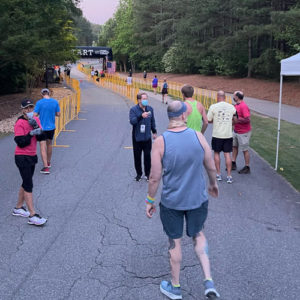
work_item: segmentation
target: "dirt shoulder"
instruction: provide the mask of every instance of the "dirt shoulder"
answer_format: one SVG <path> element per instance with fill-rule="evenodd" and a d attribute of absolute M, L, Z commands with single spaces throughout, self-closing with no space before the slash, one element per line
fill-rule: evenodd
<path fill-rule="evenodd" d="M 228 93 L 232 93 L 237 90 L 243 91 L 246 97 L 249 97 L 276 102 L 279 102 L 279 88 L 280 90 L 279 82 L 264 80 L 249 78 L 231 78 L 219 76 L 206 76 L 197 74 L 191 75 L 161 73 L 148 73 L 147 79 L 152 79 L 156 74 L 160 81 L 165 78 L 169 81 L 172 81 L 191 85 L 197 87 L 215 91 L 222 90 Z M 296 82 L 285 82 L 284 80 L 282 99 L 282 103 L 293 106 L 300 107 L 300 81 Z M 142 78 L 144 74 L 140 73 L 136 73 L 132 76 Z"/>
<path fill-rule="evenodd" d="M 42 98 L 40 92 L 42 88 L 36 88 L 32 90 L 30 95 L 24 93 L 20 93 L 0 96 L 0 108 L 1 106 L 0 115 L 0 132 L 5 133 L 9 132 L 13 132 L 13 127 L 15 122 L 17 118 L 20 114 L 20 105 L 23 98 L 28 97 L 32 99 L 35 102 Z M 49 89 L 51 93 L 51 97 L 55 98 L 55 99 L 59 100 L 67 96 L 72 94 L 72 90 L 68 88 L 64 87 L 60 84 L 54 84 L 56 85 L 51 85 Z"/>

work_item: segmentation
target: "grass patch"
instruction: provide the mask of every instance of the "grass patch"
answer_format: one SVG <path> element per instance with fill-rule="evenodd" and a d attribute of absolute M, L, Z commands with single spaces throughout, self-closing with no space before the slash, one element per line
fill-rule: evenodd
<path fill-rule="evenodd" d="M 285 121 L 281 121 L 280 140 L 278 164 L 278 173 L 284 177 L 300 192 L 300 162 L 299 158 L 300 146 L 300 125 L 293 124 Z M 251 118 L 252 132 L 252 136 L 250 142 L 251 147 L 273 167 L 275 167 L 277 135 L 277 120 L 275 119 L 252 114 Z"/>

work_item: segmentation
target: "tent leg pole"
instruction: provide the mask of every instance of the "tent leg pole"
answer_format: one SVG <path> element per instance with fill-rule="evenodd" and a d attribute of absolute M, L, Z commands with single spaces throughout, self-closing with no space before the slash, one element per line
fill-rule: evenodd
<path fill-rule="evenodd" d="M 280 78 L 280 88 L 279 103 L 278 120 L 278 125 L 277 138 L 276 155 L 275 169 L 277 172 L 278 164 L 278 160 L 279 148 L 280 130 L 281 113 L 282 95 L 282 89 L 283 79 L 283 75 L 281 75 Z"/>

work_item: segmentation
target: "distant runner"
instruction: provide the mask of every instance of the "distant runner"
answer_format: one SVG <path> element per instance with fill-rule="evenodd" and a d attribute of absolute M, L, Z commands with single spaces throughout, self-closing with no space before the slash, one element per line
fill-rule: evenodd
<path fill-rule="evenodd" d="M 54 135 L 56 127 L 55 122 L 55 117 L 60 117 L 60 109 L 59 104 L 57 100 L 50 97 L 50 91 L 47 89 L 42 89 L 41 94 L 43 98 L 37 102 L 34 111 L 35 116 L 39 116 L 42 125 L 43 131 L 43 139 L 40 143 L 41 151 L 46 153 L 46 165 L 41 169 L 40 173 L 46 174 L 50 173 L 52 154 L 52 142 Z"/>
<path fill-rule="evenodd" d="M 168 94 L 168 85 L 166 81 L 166 79 L 164 79 L 164 80 L 161 93 L 162 93 L 162 103 L 166 102 L 164 103 L 168 104 L 167 98 Z"/>
<path fill-rule="evenodd" d="M 152 85 L 153 91 L 156 95 L 157 94 L 158 80 L 157 76 L 155 75 L 152 81 Z"/>

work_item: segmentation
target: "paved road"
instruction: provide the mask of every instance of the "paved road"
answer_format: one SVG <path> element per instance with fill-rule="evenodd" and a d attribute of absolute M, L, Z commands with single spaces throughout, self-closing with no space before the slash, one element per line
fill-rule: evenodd
<path fill-rule="evenodd" d="M 82 112 L 79 118 L 87 120 L 73 121 L 67 127 L 77 132 L 60 133 L 58 144 L 70 145 L 70 148 L 55 148 L 51 172 L 49 176 L 36 173 L 34 179 L 34 198 L 38 210 L 50 219 L 44 228 L 29 227 L 24 219 L 10 216 L 16 201 L 20 178 L 13 159 L 14 144 L 12 136 L 0 139 L 1 174 L 0 179 L 1 204 L 0 217 L 0 299 L 102 299 L 111 300 L 120 298 L 128 300 L 166 299 L 159 291 L 159 281 L 169 278 L 168 256 L 167 251 L 168 244 L 157 214 L 151 221 L 145 217 L 144 203 L 147 187 L 146 181 L 135 183 L 132 150 L 123 147 L 131 146 L 131 128 L 128 122 L 128 111 L 132 103 L 110 92 L 83 81 L 81 85 L 82 91 Z M 209 242 L 213 276 L 223 299 L 264 299 L 268 300 L 299 299 L 300 271 L 300 196 L 260 158 L 252 153 L 252 174 L 243 176 L 234 173 L 234 185 L 229 185 L 224 182 L 220 183 L 220 198 L 210 200 L 209 215 L 205 229 Z M 184 292 L 184 299 L 203 299 L 202 275 L 190 241 L 186 236 L 183 241 L 183 260 L 181 282 Z M 167 122 L 165 106 L 152 97 L 149 102 L 154 108 L 160 134 L 166 128 Z M 39 161 L 37 169 L 43 167 Z M 206 137 L 211 138 L 209 130 Z M 238 167 L 243 164 L 238 160 Z"/>
<path fill-rule="evenodd" d="M 278 103 L 265 100 L 261 100 L 253 98 L 247 97 L 245 97 L 245 101 L 248 105 L 250 109 L 257 112 L 277 119 L 278 117 L 278 113 L 279 105 Z M 300 125 L 300 107 L 298 107 L 282 104 L 281 109 L 281 119 L 289 122 L 292 123 Z"/>

